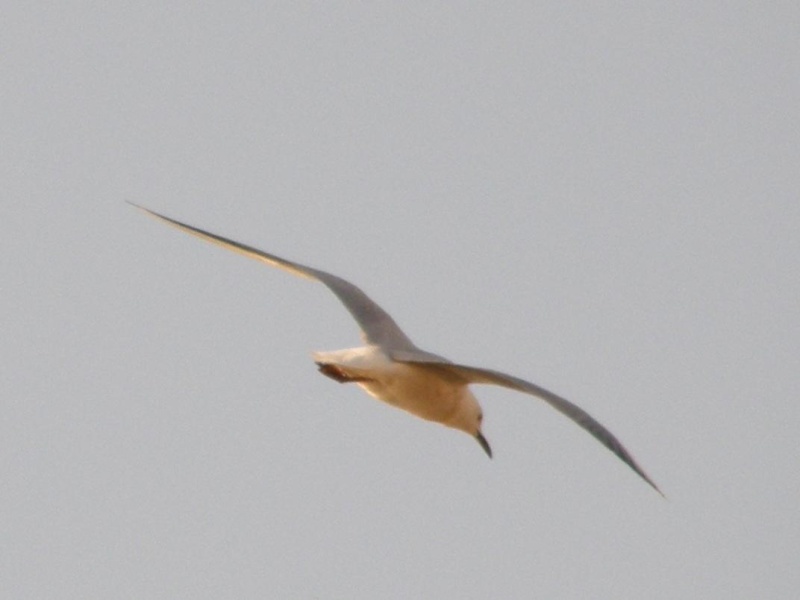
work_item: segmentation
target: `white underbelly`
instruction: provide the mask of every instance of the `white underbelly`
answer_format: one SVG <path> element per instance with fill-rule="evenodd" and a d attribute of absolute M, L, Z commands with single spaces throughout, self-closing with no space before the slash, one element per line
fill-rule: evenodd
<path fill-rule="evenodd" d="M 444 379 L 434 371 L 420 366 L 392 361 L 377 347 L 363 347 L 337 351 L 314 353 L 314 359 L 318 362 L 334 364 L 345 373 L 362 381 L 356 381 L 360 387 L 373 397 L 424 419 L 445 424 L 456 412 L 463 395 L 466 391 L 466 387 Z"/>
<path fill-rule="evenodd" d="M 427 369 L 402 363 L 395 363 L 395 368 L 385 376 L 371 381 L 358 382 L 360 386 L 369 394 L 378 399 L 425 419 L 438 422 L 443 422 L 453 415 L 459 402 L 461 389 L 446 382 Z"/>

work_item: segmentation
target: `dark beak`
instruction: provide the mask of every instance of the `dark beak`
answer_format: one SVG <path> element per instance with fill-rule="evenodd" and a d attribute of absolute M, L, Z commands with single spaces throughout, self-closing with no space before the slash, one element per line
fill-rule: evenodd
<path fill-rule="evenodd" d="M 475 434 L 475 438 L 489 457 L 492 458 L 492 451 L 490 446 L 488 442 L 480 431 Z"/>

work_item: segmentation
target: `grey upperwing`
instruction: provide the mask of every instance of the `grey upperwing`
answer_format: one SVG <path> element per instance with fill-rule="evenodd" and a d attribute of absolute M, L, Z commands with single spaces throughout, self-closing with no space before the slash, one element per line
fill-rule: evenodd
<path fill-rule="evenodd" d="M 295 275 L 323 283 L 337 296 L 360 326 L 364 340 L 368 343 L 380 346 L 387 349 L 412 350 L 416 348 L 387 312 L 374 302 L 358 287 L 335 275 L 278 257 L 255 248 L 180 222 L 130 202 L 128 203 L 158 219 L 190 234 L 243 255 L 282 269 Z"/>
<path fill-rule="evenodd" d="M 426 352 L 420 351 L 397 350 L 390 353 L 395 361 L 421 365 L 447 373 L 453 376 L 460 377 L 465 384 L 494 384 L 532 395 L 541 399 L 571 419 L 588 432 L 626 464 L 651 486 L 663 496 L 664 494 L 639 465 L 619 440 L 606 428 L 584 410 L 553 392 L 517 377 L 493 370 L 456 364 Z"/>

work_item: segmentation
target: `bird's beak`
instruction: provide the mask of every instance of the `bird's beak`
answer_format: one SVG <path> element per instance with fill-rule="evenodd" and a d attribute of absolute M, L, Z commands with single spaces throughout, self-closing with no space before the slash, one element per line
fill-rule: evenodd
<path fill-rule="evenodd" d="M 479 430 L 475 435 L 475 438 L 489 457 L 492 458 L 492 451 L 490 446 L 488 442 Z"/>

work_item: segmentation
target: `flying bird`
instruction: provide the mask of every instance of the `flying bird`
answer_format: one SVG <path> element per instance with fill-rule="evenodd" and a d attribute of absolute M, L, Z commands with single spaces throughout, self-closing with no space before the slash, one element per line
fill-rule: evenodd
<path fill-rule="evenodd" d="M 482 431 L 483 414 L 480 404 L 469 388 L 469 384 L 493 384 L 538 397 L 585 429 L 658 492 L 663 493 L 616 437 L 583 409 L 554 393 L 523 379 L 494 370 L 453 363 L 445 358 L 418 348 L 387 313 L 355 285 L 333 274 L 284 259 L 249 246 L 180 222 L 143 207 L 129 203 L 151 216 L 190 234 L 238 253 L 284 270 L 294 275 L 323 283 L 339 299 L 358 324 L 365 345 L 353 348 L 312 353 L 312 357 L 321 373 L 340 383 L 355 383 L 372 396 L 423 419 L 465 432 L 476 440 L 491 459 L 492 450 Z"/>

